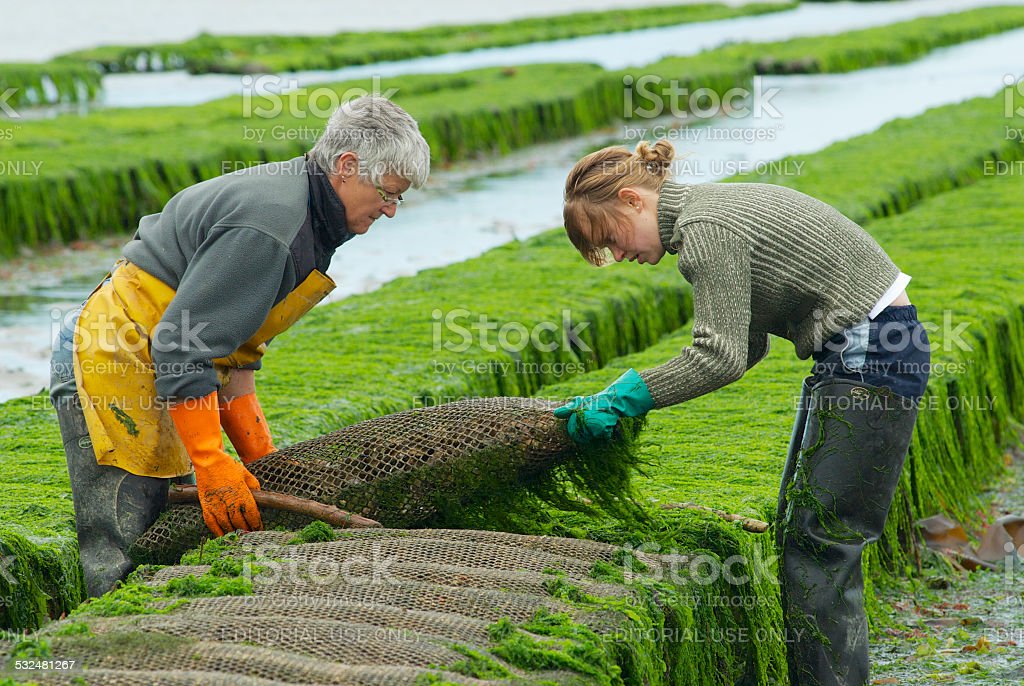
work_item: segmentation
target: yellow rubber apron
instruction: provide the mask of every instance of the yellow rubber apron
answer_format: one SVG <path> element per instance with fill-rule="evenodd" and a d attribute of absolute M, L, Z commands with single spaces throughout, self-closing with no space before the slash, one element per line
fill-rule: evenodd
<path fill-rule="evenodd" d="M 192 471 L 191 463 L 163 402 L 157 398 L 150 335 L 175 295 L 173 289 L 130 262 L 121 261 L 89 297 L 76 324 L 73 359 L 77 390 L 98 464 L 118 467 L 136 475 L 167 478 L 185 475 Z M 267 317 L 256 333 L 229 356 L 212 360 L 218 370 L 243 366 L 259 360 L 266 350 L 266 342 L 287 329 L 335 288 L 333 280 L 315 269 L 302 283 L 271 309 Z"/>

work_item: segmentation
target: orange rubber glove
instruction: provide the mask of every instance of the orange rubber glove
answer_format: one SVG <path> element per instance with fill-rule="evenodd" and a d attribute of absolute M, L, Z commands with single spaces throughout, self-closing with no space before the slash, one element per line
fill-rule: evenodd
<path fill-rule="evenodd" d="M 255 393 L 249 393 L 220 403 L 220 422 L 243 463 L 248 464 L 268 454 L 276 451 L 266 419 Z"/>
<path fill-rule="evenodd" d="M 250 530 L 262 529 L 261 517 L 251 491 L 261 489 L 258 480 L 250 474 L 244 465 L 226 453 L 223 448 L 217 392 L 213 391 L 207 396 L 180 402 L 167 409 L 193 465 L 204 519 L 211 532 L 218 537 L 237 529 Z"/>

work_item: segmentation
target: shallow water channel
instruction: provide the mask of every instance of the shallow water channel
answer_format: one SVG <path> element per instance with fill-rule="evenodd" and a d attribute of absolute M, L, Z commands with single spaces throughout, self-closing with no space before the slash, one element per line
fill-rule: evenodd
<path fill-rule="evenodd" d="M 270 92 L 291 90 L 316 84 L 375 76 L 388 77 L 405 74 L 454 72 L 484 67 L 559 62 L 595 63 L 609 69 L 641 66 L 669 56 L 691 55 L 729 42 L 786 40 L 801 36 L 826 35 L 985 6 L 1004 4 L 1022 4 L 1022 0 L 895 0 L 881 3 L 845 2 L 800 4 L 796 9 L 771 14 L 708 22 L 701 22 L 627 32 L 479 50 L 330 70 L 303 71 L 259 78 L 258 88 Z M 228 74 L 191 75 L 181 70 L 150 73 L 113 74 L 103 78 L 104 92 L 98 107 L 125 107 L 196 104 L 231 95 L 239 95 L 254 82 L 251 78 Z M 47 116 L 62 108 L 50 108 L 26 112 L 26 116 Z"/>
<path fill-rule="evenodd" d="M 763 78 L 757 88 L 768 95 L 777 116 L 734 118 L 726 116 L 699 122 L 687 128 L 672 128 L 672 120 L 635 120 L 592 136 L 532 148 L 500 158 L 435 172 L 427 189 L 411 193 L 395 219 L 381 218 L 368 234 L 349 242 L 336 254 L 329 274 L 339 283 L 330 301 L 374 289 L 395 278 L 466 259 L 508 241 L 531 236 L 561 224 L 561 196 L 565 175 L 579 155 L 606 144 L 633 144 L 639 136 L 671 134 L 680 153 L 690 153 L 674 169 L 680 181 L 713 181 L 742 171 L 755 170 L 785 156 L 817 150 L 839 140 L 867 132 L 896 117 L 915 116 L 930 107 L 997 92 L 1006 75 L 1021 75 L 1020 45 L 1024 43 L 1024 29 L 937 51 L 914 63 L 844 74 Z M 117 256 L 119 239 L 103 247 L 71 250 L 0 264 L 0 400 L 35 392 L 47 384 L 49 347 L 59 315 L 80 302 Z M 774 168 L 777 173 L 799 174 L 802 170 L 794 162 Z"/>

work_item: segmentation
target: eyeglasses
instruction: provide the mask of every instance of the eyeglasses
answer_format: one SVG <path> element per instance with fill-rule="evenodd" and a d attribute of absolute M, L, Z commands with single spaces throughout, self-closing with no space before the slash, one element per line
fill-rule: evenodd
<path fill-rule="evenodd" d="M 404 199 L 401 194 L 393 196 L 390 195 L 380 187 L 374 187 L 386 205 L 392 205 L 399 208 L 404 201 Z"/>

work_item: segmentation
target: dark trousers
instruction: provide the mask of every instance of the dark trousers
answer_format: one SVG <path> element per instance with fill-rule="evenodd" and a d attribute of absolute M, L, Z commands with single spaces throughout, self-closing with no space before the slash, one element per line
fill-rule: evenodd
<path fill-rule="evenodd" d="M 815 356 L 813 375 L 804 380 L 780 491 L 776 523 L 777 543 L 781 553 L 780 579 L 791 684 L 866 684 L 869 680 L 867 622 L 863 605 L 862 551 L 865 545 L 880 538 L 899 480 L 917 414 L 917 404 L 927 384 L 931 356 L 927 336 L 912 306 L 887 308 L 873 321 L 865 320 L 838 333 Z"/>

